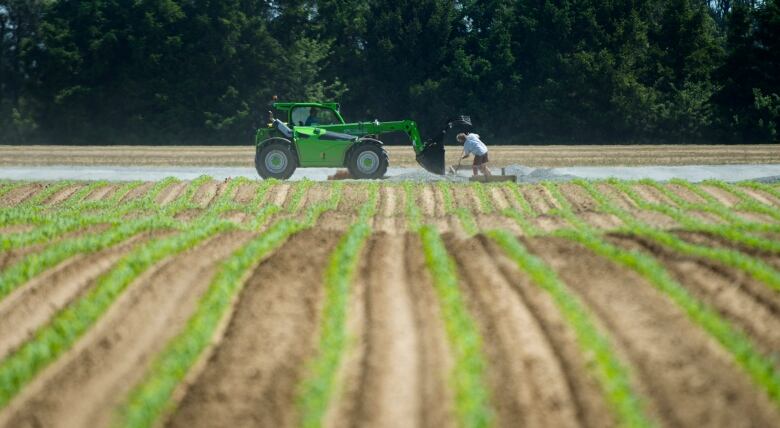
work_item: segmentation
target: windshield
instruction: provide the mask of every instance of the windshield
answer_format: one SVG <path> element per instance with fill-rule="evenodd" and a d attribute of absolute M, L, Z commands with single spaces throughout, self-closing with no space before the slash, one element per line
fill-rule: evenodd
<path fill-rule="evenodd" d="M 293 126 L 311 126 L 337 124 L 341 123 L 338 116 L 333 110 L 316 107 L 298 107 L 292 110 L 291 118 Z"/>

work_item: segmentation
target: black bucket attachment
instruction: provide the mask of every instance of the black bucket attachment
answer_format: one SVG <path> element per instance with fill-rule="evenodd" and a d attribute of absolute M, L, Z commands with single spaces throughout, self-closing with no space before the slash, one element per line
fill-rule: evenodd
<path fill-rule="evenodd" d="M 435 137 L 425 142 L 422 150 L 416 156 L 417 161 L 423 168 L 432 173 L 441 175 L 445 175 L 445 159 L 444 138 L 451 129 L 455 128 L 461 131 L 467 131 L 471 130 L 472 124 L 470 116 L 458 116 L 447 121 L 446 127 Z"/>
<path fill-rule="evenodd" d="M 445 153 L 443 141 L 440 138 L 439 141 L 432 141 L 426 142 L 423 149 L 416 157 L 417 162 L 425 169 L 430 172 L 435 174 L 444 175 L 445 173 Z"/>

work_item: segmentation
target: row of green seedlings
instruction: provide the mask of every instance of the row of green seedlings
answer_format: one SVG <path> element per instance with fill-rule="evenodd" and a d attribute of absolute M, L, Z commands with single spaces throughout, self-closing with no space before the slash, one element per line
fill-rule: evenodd
<path fill-rule="evenodd" d="M 0 239 L 0 251 L 45 242 L 62 234 L 100 224 L 116 225 L 122 222 L 122 217 L 132 211 L 140 210 L 151 211 L 153 207 L 155 197 L 165 188 L 176 180 L 171 178 L 157 183 L 146 196 L 123 206 L 119 206 L 119 202 L 126 193 L 120 191 L 115 193 L 112 197 L 105 201 L 95 201 L 89 204 L 103 208 L 96 212 L 91 212 L 86 204 L 76 203 L 67 210 L 59 212 L 52 212 L 43 207 L 26 208 L 22 207 L 14 207 L 1 214 L 4 225 L 13 224 L 28 224 L 36 227 L 33 231 L 10 234 Z M 126 184 L 123 189 L 129 192 L 141 182 Z"/>
<path fill-rule="evenodd" d="M 452 187 L 450 183 L 446 181 L 439 181 L 436 185 L 441 193 L 444 204 L 445 213 L 457 217 L 463 229 L 467 234 L 472 235 L 478 232 L 478 226 L 471 213 L 470 210 L 464 207 L 457 207 L 452 192 Z"/>
<path fill-rule="evenodd" d="M 174 230 L 183 226 L 180 222 L 175 221 L 172 217 L 190 206 L 190 199 L 201 183 L 207 178 L 192 181 L 184 196 L 165 207 L 159 215 L 122 222 L 122 214 L 128 207 L 116 208 L 103 213 L 101 220 L 110 225 L 106 231 L 95 234 L 86 234 L 56 242 L 46 247 L 41 251 L 30 254 L 16 264 L 0 273 L 0 299 L 6 296 L 17 287 L 47 269 L 76 254 L 83 253 L 93 253 L 117 244 L 141 233 L 164 229 Z M 4 237 L 3 242 L 4 248 L 17 248 L 31 243 L 24 236 L 40 236 L 33 231 Z M 158 190 L 165 188 L 161 184 L 135 205 L 142 206 L 153 204 Z"/>
<path fill-rule="evenodd" d="M 171 236 L 158 239 L 137 247 L 122 259 L 108 272 L 100 276 L 90 290 L 70 305 L 55 315 L 50 322 L 35 333 L 32 338 L 0 363 L 0 408 L 4 407 L 38 372 L 55 360 L 73 345 L 100 317 L 134 279 L 149 268 L 163 259 L 180 253 L 196 245 L 217 233 L 228 230 L 233 227 L 232 223 L 220 219 L 214 214 L 201 219 L 188 227 Z M 134 225 L 139 229 L 119 227 L 113 230 L 117 234 L 104 236 L 119 236 L 123 239 L 144 230 L 159 229 L 175 229 L 177 225 L 170 221 L 167 217 L 146 219 L 128 224 Z M 42 252 L 46 255 L 53 254 L 63 258 L 86 249 L 82 247 L 66 249 L 71 250 L 69 254 Z M 30 266 L 36 269 L 40 264 Z M 120 236 L 128 231 L 128 236 Z"/>
<path fill-rule="evenodd" d="M 780 225 L 746 221 L 734 213 L 733 209 L 725 206 L 712 196 L 697 186 L 689 182 L 681 180 L 673 180 L 674 183 L 690 191 L 706 200 L 705 204 L 690 203 L 660 183 L 650 180 L 641 180 L 639 183 L 652 187 L 671 200 L 676 206 L 664 204 L 650 203 L 633 190 L 628 183 L 617 181 L 610 182 L 625 193 L 642 209 L 655 211 L 667 215 L 688 230 L 708 233 L 737 244 L 763 251 L 780 252 L 780 243 L 749 233 L 754 232 L 780 231 Z M 703 211 L 713 213 L 724 219 L 728 223 L 723 225 L 714 225 L 701 220 L 690 213 L 695 211 Z"/>
<path fill-rule="evenodd" d="M 659 261 L 645 252 L 619 247 L 606 241 L 599 231 L 593 228 L 574 214 L 570 205 L 554 183 L 545 184 L 561 206 L 561 213 L 574 228 L 558 230 L 552 234 L 580 243 L 595 253 L 635 271 L 668 297 L 683 310 L 690 319 L 706 331 L 727 350 L 738 364 L 767 394 L 775 403 L 780 404 L 780 373 L 777 369 L 773 358 L 762 354 L 746 334 L 721 317 L 719 313 L 690 294 L 686 288 L 673 278 Z M 613 213 L 625 223 L 629 232 L 636 235 L 653 237 L 657 235 L 655 231 L 634 218 L 631 214 L 617 207 L 588 181 L 577 182 L 594 198 L 604 212 Z M 665 243 L 666 239 L 662 234 L 658 240 Z"/>
<path fill-rule="evenodd" d="M 765 215 L 771 218 L 775 221 L 780 221 L 780 210 L 776 207 L 760 201 L 752 197 L 739 187 L 719 180 L 707 180 L 704 183 L 725 191 L 737 197 L 739 201 L 734 208 Z M 760 187 L 760 183 L 756 183 L 753 188 Z"/>
<path fill-rule="evenodd" d="M 109 271 L 98 278 L 92 288 L 68 307 L 56 314 L 48 324 L 37 331 L 29 341 L 0 362 L 0 408 L 4 407 L 34 376 L 72 346 L 100 317 L 131 282 L 149 268 L 165 258 L 177 255 L 219 233 L 237 228 L 235 224 L 221 218 L 220 214 L 231 207 L 230 194 L 226 192 L 206 214 L 190 224 L 172 222 L 171 217 L 150 218 L 127 224 L 140 226 L 140 230 L 131 227 L 127 229 L 120 227 L 116 229 L 120 235 L 129 231 L 133 234 L 142 230 L 163 229 L 177 230 L 176 234 L 151 241 L 136 248 L 123 258 Z M 182 199 L 181 206 L 187 206 L 186 200 Z M 19 278 L 14 276 L 9 279 Z"/>
<path fill-rule="evenodd" d="M 367 186 L 368 198 L 359 209 L 357 218 L 344 235 L 330 257 L 324 278 L 325 295 L 320 325 L 318 350 L 313 359 L 307 363 L 307 375 L 299 386 L 298 397 L 301 425 L 305 427 L 318 427 L 323 425 L 325 415 L 336 394 L 337 374 L 346 354 L 351 339 L 347 329 L 347 317 L 349 296 L 362 249 L 372 232 L 372 220 L 376 212 L 379 195 L 379 184 L 373 183 Z M 353 187 L 351 191 L 358 190 Z"/>
<path fill-rule="evenodd" d="M 406 215 L 409 229 L 419 234 L 426 263 L 432 275 L 435 291 L 439 302 L 446 333 L 453 355 L 454 364 L 449 378 L 455 394 L 455 413 L 460 426 L 467 427 L 484 427 L 493 425 L 495 417 L 490 405 L 490 398 L 485 380 L 486 360 L 483 354 L 481 339 L 475 323 L 468 311 L 458 285 L 457 271 L 454 260 L 450 257 L 442 240 L 435 226 L 423 224 L 422 217 L 416 201 L 416 195 L 421 193 L 422 183 L 404 182 Z M 442 188 L 446 202 L 452 204 L 451 194 L 446 186 Z"/>
<path fill-rule="evenodd" d="M 516 263 L 520 270 L 528 275 L 534 284 L 543 290 L 551 297 L 557 308 L 574 332 L 577 343 L 584 355 L 593 355 L 592 371 L 620 425 L 635 427 L 647 427 L 653 424 L 640 397 L 631 385 L 631 371 L 616 355 L 613 345 L 608 337 L 600 332 L 595 321 L 586 306 L 576 294 L 572 293 L 552 268 L 539 257 L 531 253 L 523 243 L 507 230 L 490 230 L 485 234 L 500 246 L 507 256 Z M 502 185 L 511 192 L 519 205 L 520 211 L 510 208 L 503 210 L 502 214 L 516 221 L 525 235 L 531 237 L 540 235 L 541 231 L 528 220 L 536 214 L 515 183 Z M 492 212 L 496 210 L 487 195 L 480 197 L 480 188 L 474 188 L 484 205 L 483 212 Z"/>
<path fill-rule="evenodd" d="M 176 214 L 193 207 L 192 197 L 199 187 L 210 178 L 202 177 L 191 182 L 181 197 L 157 211 L 156 215 L 123 222 L 122 217 L 133 210 L 155 207 L 155 198 L 172 180 L 165 180 L 154 186 L 148 194 L 133 203 L 106 211 L 89 219 L 89 224 L 110 224 L 106 231 L 94 234 L 87 234 L 55 242 L 41 251 L 29 255 L 0 274 L 0 300 L 20 285 L 47 269 L 52 267 L 75 254 L 86 254 L 93 253 L 117 244 L 141 233 L 165 229 L 179 230 L 188 226 L 186 223 L 173 219 Z M 259 187 L 255 198 L 249 207 L 236 204 L 231 197 L 235 188 L 244 181 L 234 180 L 208 211 L 204 212 L 201 216 L 210 218 L 231 210 L 242 209 L 255 213 L 253 221 L 246 227 L 252 230 L 265 223 L 267 219 L 281 210 L 278 206 L 271 204 L 256 208 L 271 184 L 263 182 Z M 48 233 L 41 234 L 38 229 L 29 232 L 21 233 L 2 238 L 3 250 L 30 245 Z M 301 182 L 294 191 L 290 210 L 297 209 L 302 193 L 310 186 L 310 182 Z"/>
<path fill-rule="evenodd" d="M 283 217 L 270 226 L 224 261 L 205 294 L 201 298 L 194 313 L 188 321 L 184 330 L 171 340 L 162 352 L 157 356 L 141 382 L 128 394 L 117 417 L 116 425 L 126 427 L 148 427 L 158 423 L 176 406 L 173 397 L 175 391 L 209 346 L 219 326 L 229 316 L 230 308 L 242 289 L 252 268 L 286 241 L 292 235 L 313 227 L 322 214 L 337 207 L 343 192 L 343 183 L 335 183 L 328 200 L 311 205 L 301 218 Z"/>
<path fill-rule="evenodd" d="M 75 230 L 83 230 L 91 226 L 106 224 L 114 225 L 121 223 L 124 216 L 134 212 L 138 212 L 158 216 L 170 212 L 170 207 L 160 210 L 154 199 L 165 189 L 179 180 L 168 178 L 155 184 L 145 196 L 122 205 L 120 203 L 128 193 L 142 184 L 141 182 L 133 182 L 123 185 L 108 199 L 97 201 L 82 201 L 83 197 L 89 194 L 94 188 L 105 183 L 95 183 L 85 186 L 63 203 L 53 207 L 13 207 L 0 214 L 1 225 L 16 224 L 26 224 L 36 226 L 32 232 L 12 234 L 0 240 L 0 251 L 48 241 L 53 238 Z M 204 176 L 199 178 L 192 183 L 178 201 L 187 201 L 200 185 L 210 179 Z M 246 181 L 246 179 L 234 179 L 229 185 L 229 190 Z M 178 205 L 179 211 L 196 207 L 191 201 L 186 207 Z M 273 184 L 269 181 L 263 181 L 260 188 Z M 249 207 L 255 207 L 254 203 Z"/>
<path fill-rule="evenodd" d="M 609 213 L 614 214 L 622 221 L 629 232 L 635 235 L 650 239 L 666 247 L 687 255 L 709 259 L 743 271 L 775 290 L 780 290 L 780 272 L 761 260 L 740 251 L 727 248 L 718 248 L 690 243 L 672 233 L 658 229 L 639 220 L 629 213 L 610 204 L 608 205 L 601 204 L 602 209 L 610 209 Z M 628 195 L 642 206 L 646 203 L 626 182 L 614 180 L 609 183 Z M 576 183 L 585 188 L 597 201 L 606 199 L 592 184 L 579 179 Z M 735 230 L 728 233 L 720 230 L 724 239 L 735 236 L 741 236 L 739 231 Z M 747 237 L 735 238 L 746 243 L 750 241 Z M 713 229 L 713 233 L 719 234 L 719 229 Z"/>

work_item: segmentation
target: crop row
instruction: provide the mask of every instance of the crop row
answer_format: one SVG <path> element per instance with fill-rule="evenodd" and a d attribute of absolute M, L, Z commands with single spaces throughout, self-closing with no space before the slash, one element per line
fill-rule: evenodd
<path fill-rule="evenodd" d="M 680 307 L 692 321 L 705 330 L 724 347 L 753 379 L 757 384 L 761 386 L 774 401 L 780 404 L 780 372 L 776 369 L 772 358 L 763 355 L 758 351 L 749 337 L 734 327 L 714 310 L 692 296 L 685 287 L 673 279 L 666 269 L 654 257 L 635 250 L 627 250 L 608 243 L 602 236 L 573 213 L 570 204 L 553 183 L 546 184 L 562 208 L 561 212 L 575 228 L 559 230 L 556 234 L 584 245 L 595 253 L 637 272 Z M 610 203 L 607 198 L 600 196 L 597 200 L 606 211 L 612 212 L 628 219 L 628 215 Z M 590 183 L 584 182 L 581 185 L 590 191 L 594 190 Z M 635 222 L 635 226 L 645 227 Z"/>
<path fill-rule="evenodd" d="M 311 206 L 300 219 L 292 218 L 284 218 L 272 225 L 225 260 L 183 331 L 176 336 L 157 357 L 142 382 L 133 389 L 122 408 L 117 425 L 129 427 L 143 427 L 152 426 L 173 404 L 171 400 L 173 392 L 208 347 L 219 325 L 229 315 L 228 310 L 243 286 L 251 268 L 281 245 L 291 235 L 312 227 L 324 212 L 335 209 L 341 198 L 344 187 L 340 182 L 333 186 L 330 198 L 326 201 Z"/>
<path fill-rule="evenodd" d="M 43 270 L 76 253 L 93 252 L 127 238 L 141 231 L 166 228 L 179 229 L 179 233 L 169 237 L 158 239 L 137 248 L 117 263 L 112 270 L 100 277 L 90 291 L 55 316 L 48 325 L 37 331 L 31 339 L 0 363 L 0 407 L 4 407 L 14 395 L 42 369 L 71 347 L 80 336 L 89 329 L 129 284 L 144 271 L 164 258 L 183 252 L 213 235 L 234 227 L 232 223 L 219 219 L 218 214 L 227 202 L 223 197 L 208 214 L 187 227 L 175 224 L 168 217 L 160 216 L 133 221 L 104 233 L 57 244 L 38 254 L 33 254 L 20 263 L 3 273 L 3 295 L 7 295 L 14 287 Z M 197 179 L 188 189 L 186 196 L 167 208 L 168 214 L 186 208 L 197 184 Z"/>

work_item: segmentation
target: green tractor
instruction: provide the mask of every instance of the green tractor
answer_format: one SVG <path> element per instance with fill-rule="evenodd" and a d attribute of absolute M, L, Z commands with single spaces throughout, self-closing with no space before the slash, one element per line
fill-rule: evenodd
<path fill-rule="evenodd" d="M 286 121 L 274 118 L 273 113 L 269 111 L 269 125 L 257 130 L 255 166 L 260 176 L 265 178 L 288 179 L 298 167 L 346 167 L 354 179 L 378 179 L 385 175 L 388 165 L 388 156 L 380 139 L 381 135 L 390 132 L 402 132 L 407 134 L 415 151 L 417 163 L 432 173 L 443 175 L 445 171 L 443 137 L 454 126 L 467 131 L 472 125 L 469 116 L 461 116 L 449 121 L 441 134 L 424 142 L 416 123 L 410 120 L 383 122 L 378 121 L 368 122 L 346 123 L 340 113 L 338 103 L 318 102 L 274 102 L 273 107 L 284 114 Z"/>

